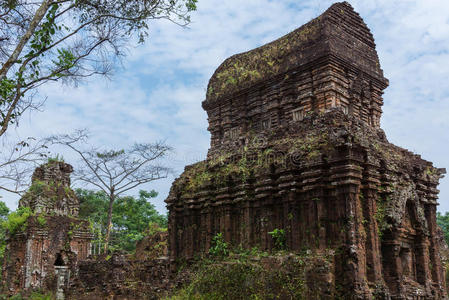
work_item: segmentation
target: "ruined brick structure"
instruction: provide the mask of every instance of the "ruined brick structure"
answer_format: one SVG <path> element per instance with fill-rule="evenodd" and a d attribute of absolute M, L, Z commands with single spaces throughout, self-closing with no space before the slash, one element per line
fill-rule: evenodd
<path fill-rule="evenodd" d="M 19 207 L 31 207 L 32 214 L 17 231 L 9 233 L 5 255 L 2 280 L 7 293 L 12 294 L 25 290 L 39 288 L 56 291 L 60 299 L 64 288 L 68 283 L 69 278 L 76 273 L 78 262 L 87 258 L 90 254 L 90 242 L 92 238 L 87 221 L 78 220 L 79 202 L 74 192 L 70 187 L 70 175 L 73 167 L 63 162 L 52 161 L 37 168 L 32 177 L 32 186 L 19 202 Z"/>
<path fill-rule="evenodd" d="M 32 175 L 32 186 L 29 192 L 25 196 L 20 199 L 19 207 L 29 207 L 36 213 L 51 214 L 61 216 L 78 216 L 79 204 L 78 199 L 70 188 L 70 174 L 73 170 L 71 165 L 61 162 L 55 162 L 46 164 L 37 168 Z M 33 190 L 39 190 L 36 194 Z"/>
<path fill-rule="evenodd" d="M 134 260 L 114 252 L 109 259 L 105 260 L 104 258 L 87 260 L 80 262 L 78 276 L 72 280 L 71 286 L 66 298 L 76 300 L 131 299 L 163 299 L 167 295 L 168 291 L 173 290 L 178 282 L 174 279 L 170 280 L 170 274 L 169 261 L 167 257 L 162 257 L 154 259 Z"/>
<path fill-rule="evenodd" d="M 382 94 L 388 83 L 380 66 L 372 34 L 361 18 L 347 2 L 334 4 L 322 15 L 276 41 L 245 53 L 235 55 L 225 60 L 210 79 L 203 107 L 208 113 L 211 146 L 206 160 L 187 167 L 184 172 L 174 183 L 166 201 L 169 212 L 169 252 L 172 263 L 181 258 L 190 259 L 207 252 L 215 235 L 220 232 L 231 245 L 272 250 L 276 243 L 269 233 L 275 229 L 285 229 L 287 250 L 299 252 L 309 250 L 318 253 L 331 249 L 335 253 L 330 271 L 335 293 L 347 299 L 441 299 L 446 297 L 443 271 L 439 254 L 436 220 L 437 186 L 446 170 L 437 168 L 417 155 L 389 143 L 380 125 Z"/>

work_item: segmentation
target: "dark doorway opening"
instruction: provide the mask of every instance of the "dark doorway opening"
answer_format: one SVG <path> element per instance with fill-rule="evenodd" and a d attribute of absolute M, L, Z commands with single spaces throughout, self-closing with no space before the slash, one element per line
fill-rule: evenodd
<path fill-rule="evenodd" d="M 63 259 L 61 253 L 58 253 L 54 264 L 56 266 L 64 266 L 65 264 Z"/>

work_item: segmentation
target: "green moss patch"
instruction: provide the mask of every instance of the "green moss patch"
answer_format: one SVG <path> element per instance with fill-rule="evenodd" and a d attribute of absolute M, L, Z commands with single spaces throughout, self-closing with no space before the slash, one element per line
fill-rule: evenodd
<path fill-rule="evenodd" d="M 296 60 L 301 59 L 298 57 L 299 48 L 303 47 L 309 43 L 318 39 L 321 25 L 320 16 L 294 31 L 272 42 L 253 50 L 230 57 L 219 67 L 210 81 L 207 92 L 207 99 L 217 98 L 246 87 L 250 86 L 255 83 L 286 71 Z"/>

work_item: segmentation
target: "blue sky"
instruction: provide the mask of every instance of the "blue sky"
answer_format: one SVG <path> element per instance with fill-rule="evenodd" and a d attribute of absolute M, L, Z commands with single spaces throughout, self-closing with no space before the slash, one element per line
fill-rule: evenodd
<path fill-rule="evenodd" d="M 117 68 L 111 80 L 92 78 L 76 88 L 54 84 L 46 86 L 40 93 L 48 98 L 42 112 L 34 112 L 24 116 L 19 127 L 11 130 L 8 139 L 31 136 L 42 137 L 53 134 L 70 132 L 78 128 L 87 128 L 92 132 L 92 144 L 106 148 L 125 148 L 135 142 L 146 142 L 164 140 L 175 148 L 168 162 L 175 170 L 176 175 L 144 187 L 156 190 L 161 194 L 153 201 L 159 211 L 165 212 L 164 200 L 172 182 L 182 171 L 185 165 L 204 159 L 208 149 L 210 136 L 207 131 L 207 116 L 201 107 L 209 78 L 222 61 L 231 55 L 257 47 L 288 33 L 322 13 L 333 2 L 318 0 L 301 1 L 237 0 L 199 0 L 198 11 L 192 14 L 192 22 L 189 28 L 181 28 L 167 21 L 154 21 L 152 25 L 149 39 L 144 46 L 130 46 L 124 64 Z M 438 167 L 449 167 L 449 13 L 449 0 L 397 1 L 385 0 L 365 0 L 361 1 L 349 1 L 366 22 L 374 34 L 382 68 L 390 83 L 384 95 L 384 112 L 380 123 L 391 142 L 421 155 Z M 449 177 L 442 180 L 440 186 L 440 211 L 449 211 Z M 17 207 L 17 197 L 0 193 L 10 208 Z M 69 153 L 62 153 L 67 162 L 77 164 L 73 156 Z"/>

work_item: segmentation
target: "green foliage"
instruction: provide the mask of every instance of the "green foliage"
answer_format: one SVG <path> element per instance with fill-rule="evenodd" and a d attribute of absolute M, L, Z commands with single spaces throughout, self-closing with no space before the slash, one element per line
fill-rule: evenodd
<path fill-rule="evenodd" d="M 17 6 L 18 2 L 18 0 L 4 0 L 3 2 L 2 0 L 0 6 L 3 8 L 7 9 L 11 9 L 11 10 L 15 8 Z"/>
<path fill-rule="evenodd" d="M 439 212 L 437 212 L 437 223 L 443 231 L 445 241 L 449 246 L 449 212 L 447 212 L 443 215 Z"/>
<path fill-rule="evenodd" d="M 34 292 L 33 291 L 29 299 L 32 300 L 53 300 L 54 298 L 54 297 L 50 292 L 46 293 L 42 293 L 37 291 Z"/>
<path fill-rule="evenodd" d="M 44 189 L 47 185 L 44 181 L 38 180 L 34 180 L 28 191 L 28 193 L 33 194 L 31 195 L 35 196 L 39 195 L 43 193 Z"/>
<path fill-rule="evenodd" d="M 288 53 L 301 44 L 315 39 L 318 35 L 320 26 L 318 18 L 300 28 L 300 30 L 296 30 L 281 38 L 272 43 L 270 43 L 251 51 L 236 55 L 229 59 L 221 66 L 216 74 L 211 79 L 211 83 L 208 87 L 207 94 L 207 98 L 217 98 L 237 89 L 242 87 L 245 84 L 254 83 L 260 80 L 274 75 L 281 71 L 280 67 L 285 64 L 284 60 Z"/>
<path fill-rule="evenodd" d="M 55 16 L 59 7 L 56 3 L 51 6 L 46 15 L 45 20 L 42 24 L 40 28 L 34 32 L 33 38 L 30 44 L 31 51 L 24 57 L 28 58 L 33 57 L 37 54 L 42 53 L 52 42 L 52 37 L 60 28 L 56 25 L 55 20 Z"/>
<path fill-rule="evenodd" d="M 377 222 L 379 239 L 380 238 L 382 239 L 384 231 L 389 228 L 386 219 L 386 213 L 387 203 L 389 200 L 388 196 L 386 200 L 379 198 L 379 199 L 376 203 L 377 206 L 375 215 L 374 216 Z"/>
<path fill-rule="evenodd" d="M 57 60 L 52 61 L 58 69 L 64 70 L 68 70 L 74 67 L 76 62 L 77 58 L 73 53 L 68 50 L 64 49 L 58 49 L 57 52 L 58 52 L 58 56 Z M 56 76 L 61 77 L 66 76 L 64 73 L 57 73 Z"/>
<path fill-rule="evenodd" d="M 186 285 L 172 295 L 169 299 L 173 300 L 182 299 L 215 299 L 217 300 L 234 299 L 308 299 L 306 295 L 311 295 L 315 291 L 311 291 L 307 294 L 307 288 L 305 283 L 306 265 L 306 261 L 310 264 L 309 269 L 313 268 L 313 258 L 309 259 L 298 256 L 291 257 L 283 263 L 279 261 L 273 265 L 267 267 L 262 264 L 254 262 L 251 256 L 244 258 L 241 257 L 237 260 L 229 259 L 225 261 L 209 261 L 205 260 L 201 261 L 199 266 L 194 266 L 190 283 Z M 277 260 L 272 259 L 273 262 Z"/>
<path fill-rule="evenodd" d="M 10 211 L 9 209 L 4 202 L 0 201 L 0 223 L 2 220 L 6 220 L 7 217 Z"/>
<path fill-rule="evenodd" d="M 19 300 L 26 300 L 24 299 L 33 300 L 51 300 L 55 299 L 54 295 L 51 292 L 45 293 L 38 291 L 34 291 L 27 297 L 22 296 L 21 294 L 17 294 L 8 298 L 5 295 L 5 298 L 2 297 L 2 295 L 0 295 L 0 299 Z"/>
<path fill-rule="evenodd" d="M 29 217 L 33 215 L 32 210 L 28 207 L 19 207 L 16 211 L 9 214 L 6 221 L 3 223 L 3 227 L 9 232 L 9 234 L 13 235 L 18 232 L 24 231 L 26 228 L 26 222 Z"/>
<path fill-rule="evenodd" d="M 197 0 L 172 0 L 150 1 L 128 0 L 106 1 L 91 0 L 75 1 L 39 1 L 35 2 L 11 0 L 0 1 L 3 21 L 0 25 L 0 30 L 6 34 L 7 43 L 0 43 L 0 52 L 4 54 L 0 77 L 0 136 L 6 131 L 9 124 L 17 123 L 17 118 L 29 107 L 34 107 L 29 102 L 23 103 L 21 99 L 28 93 L 32 95 L 40 85 L 61 79 L 75 82 L 79 79 L 97 74 L 106 75 L 111 71 L 111 67 L 123 53 L 123 48 L 133 36 L 138 37 L 140 43 L 148 36 L 149 21 L 156 19 L 169 19 L 181 25 L 187 25 L 190 21 L 190 12 L 197 9 Z"/>
<path fill-rule="evenodd" d="M 278 250 L 285 250 L 286 246 L 286 237 L 285 230 L 283 229 L 277 229 L 277 228 L 272 231 L 267 233 L 272 237 L 275 242 L 275 248 Z"/>
<path fill-rule="evenodd" d="M 228 245 L 224 240 L 222 233 L 218 233 L 213 237 L 212 241 L 212 245 L 209 250 L 209 254 L 210 254 L 217 257 L 223 257 L 228 256 L 229 252 Z"/>
<path fill-rule="evenodd" d="M 64 162 L 64 159 L 62 155 L 61 156 L 58 154 L 54 157 L 48 157 L 47 162 L 48 160 L 48 164 L 49 163 Z"/>
<path fill-rule="evenodd" d="M 199 0 L 187 0 L 185 6 L 186 4 L 186 8 L 190 11 L 192 11 L 196 10 L 197 6 L 196 5 L 198 1 Z"/>
<path fill-rule="evenodd" d="M 39 225 L 39 226 L 44 227 L 48 224 L 47 223 L 46 218 L 40 215 L 37 217 L 37 221 Z"/>
<path fill-rule="evenodd" d="M 189 193 L 194 193 L 200 191 L 204 185 L 212 184 L 216 187 L 226 187 L 230 180 L 237 182 L 245 183 L 249 182 L 254 178 L 254 174 L 260 172 L 264 172 L 273 165 L 285 165 L 291 163 L 296 164 L 303 161 L 305 162 L 313 160 L 320 156 L 322 152 L 330 149 L 329 137 L 328 133 L 321 130 L 318 134 L 315 132 L 309 132 L 304 135 L 284 138 L 273 141 L 270 148 L 263 148 L 264 142 L 258 136 L 248 137 L 249 142 L 238 151 L 225 152 L 210 158 L 209 160 L 200 162 L 190 166 L 185 171 L 176 185 L 180 190 L 184 190 Z M 320 200 L 317 197 L 313 200 Z"/>
<path fill-rule="evenodd" d="M 0 82 L 0 104 L 2 100 L 3 101 L 7 101 L 11 102 L 12 101 L 11 96 L 12 96 L 14 92 L 15 84 L 14 80 L 9 79 L 7 78 L 3 78 Z"/>
<path fill-rule="evenodd" d="M 156 224 L 163 228 L 167 228 L 167 217 L 158 213 L 153 204 L 149 203 L 151 199 L 157 196 L 157 192 L 153 191 L 145 191 L 141 190 L 138 197 L 127 196 L 117 198 L 113 205 L 112 227 L 110 248 L 113 250 L 123 250 L 130 252 L 134 252 L 136 242 L 144 237 L 150 224 Z M 75 191 L 80 201 L 80 207 L 79 216 L 84 219 L 89 220 L 95 237 L 93 243 L 96 244 L 102 244 L 106 233 L 107 223 L 107 215 L 109 199 L 106 193 L 80 189 Z"/>
<path fill-rule="evenodd" d="M 107 194 L 101 191 L 94 191 L 82 189 L 76 189 L 75 192 L 80 201 L 79 217 L 93 222 L 102 224 L 106 222 L 107 215 L 107 211 L 109 200 Z"/>
<path fill-rule="evenodd" d="M 157 192 L 153 191 L 146 191 L 140 190 L 138 198 L 130 196 L 121 197 L 116 200 L 113 206 L 113 215 L 112 219 L 113 229 L 113 237 L 115 240 L 112 245 L 113 247 L 131 252 L 135 249 L 135 243 L 144 237 L 144 233 L 150 224 L 154 223 L 164 228 L 167 227 L 167 217 L 158 213 L 153 204 L 148 201 L 157 196 Z"/>
<path fill-rule="evenodd" d="M 62 197 L 71 198 L 75 197 L 74 193 L 69 186 L 64 186 L 61 182 L 47 181 L 49 182 L 38 180 L 34 180 L 31 185 L 27 192 L 23 195 L 23 199 L 29 201 L 38 197 L 44 197 L 55 202 Z M 49 164 L 61 160 L 49 160 Z"/>
<path fill-rule="evenodd" d="M 117 151 L 113 150 L 102 152 L 97 152 L 96 155 L 98 158 L 105 159 L 111 159 L 122 155 L 125 154 L 125 150 L 123 149 Z"/>
<path fill-rule="evenodd" d="M 197 273 L 197 276 L 192 284 L 188 286 L 185 290 L 181 292 L 184 296 L 179 296 L 172 299 L 247 299 L 251 299 L 251 295 L 253 295 L 262 289 L 261 282 L 257 280 L 261 271 L 261 267 L 257 265 L 252 265 L 248 263 L 235 263 L 237 264 L 220 266 L 211 265 L 203 267 L 201 271 Z"/>
<path fill-rule="evenodd" d="M 5 77 L 0 80 L 0 108 L 5 107 L 10 106 L 13 102 L 16 95 L 16 86 L 23 80 L 22 78 L 15 80 L 9 79 Z M 2 127 L 8 122 L 6 121 L 7 117 L 7 112 L 2 109 L 0 109 L 0 126 Z M 9 123 L 14 124 L 16 118 L 20 116 L 21 112 L 19 111 L 11 111 Z"/>
<path fill-rule="evenodd" d="M 4 224 L 7 219 L 9 213 L 9 209 L 4 202 L 0 201 L 0 270 L 2 270 L 2 266 L 6 244 L 6 229 L 4 225 Z M 1 271 L 0 273 L 0 282 L 1 280 Z M 0 298 L 1 300 L 1 295 Z"/>

